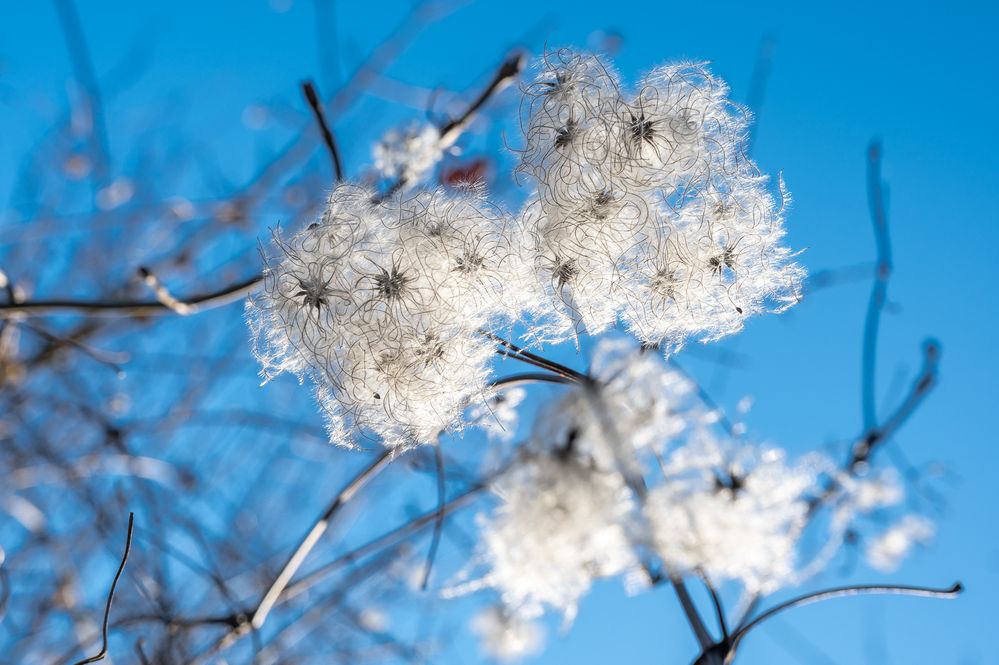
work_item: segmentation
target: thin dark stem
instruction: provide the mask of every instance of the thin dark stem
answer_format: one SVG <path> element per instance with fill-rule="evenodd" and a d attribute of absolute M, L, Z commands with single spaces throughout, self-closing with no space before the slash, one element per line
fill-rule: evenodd
<path fill-rule="evenodd" d="M 443 455 L 439 443 L 433 446 L 437 484 L 437 513 L 421 585 L 421 590 L 427 590 L 431 573 L 442 534 L 445 514 L 444 509 L 446 501 L 446 487 Z"/>
<path fill-rule="evenodd" d="M 522 71 L 524 63 L 524 56 L 518 53 L 510 56 L 501 64 L 488 84 L 458 118 L 447 122 L 439 128 L 439 148 L 444 149 L 451 148 L 484 105 L 498 92 L 513 80 Z M 405 188 L 409 183 L 404 175 L 392 182 L 386 190 L 377 194 L 373 199 L 374 204 L 383 202 Z"/>
<path fill-rule="evenodd" d="M 850 454 L 843 466 L 843 471 L 851 475 L 856 474 L 863 464 L 869 462 L 875 451 L 893 436 L 911 416 L 930 392 L 936 383 L 940 353 L 940 346 L 934 341 L 930 340 L 925 343 L 923 366 L 913 383 L 907 395 L 893 413 L 888 416 L 882 425 L 877 425 L 866 431 L 856 440 L 851 449 Z M 826 501 L 836 493 L 838 487 L 834 481 L 830 481 L 821 494 L 810 501 L 809 506 L 810 514 L 814 513 Z"/>
<path fill-rule="evenodd" d="M 525 61 L 524 55 L 520 53 L 514 53 L 507 57 L 497 70 L 489 83 L 459 117 L 442 126 L 440 130 L 441 141 L 444 146 L 451 146 L 474 116 L 486 103 L 493 96 L 516 78 L 523 69 Z"/>
<path fill-rule="evenodd" d="M 303 93 L 314 115 L 323 139 L 331 158 L 336 183 L 344 181 L 344 173 L 340 153 L 332 131 L 327 121 L 325 113 L 314 85 L 311 81 L 306 81 L 301 84 Z"/>
<path fill-rule="evenodd" d="M 670 581 L 680 603 L 688 622 L 691 627 L 702 650 L 710 648 L 714 643 L 707 630 L 704 623 L 691 598 L 683 580 L 678 577 L 671 577 Z"/>
<path fill-rule="evenodd" d="M 540 382 L 560 384 L 571 384 L 575 382 L 563 376 L 555 374 L 539 373 L 520 373 L 493 380 L 489 385 L 492 388 L 498 388 L 523 383 L 535 383 Z"/>
<path fill-rule="evenodd" d="M 7 609 L 11 595 L 11 588 L 9 575 L 1 559 L 0 561 L 0 621 L 2 621 Z"/>
<path fill-rule="evenodd" d="M 739 641 L 745 637 L 748 632 L 765 621 L 787 610 L 828 599 L 847 596 L 883 594 L 917 596 L 923 597 L 951 599 L 956 597 L 964 590 L 960 582 L 956 582 L 952 586 L 943 589 L 919 586 L 899 585 L 856 585 L 839 587 L 800 596 L 784 602 L 762 613 L 739 629 L 733 637 L 733 649 L 738 645 Z"/>
<path fill-rule="evenodd" d="M 104 659 L 107 653 L 108 647 L 108 639 L 110 612 L 117 585 L 127 562 L 131 547 L 134 522 L 134 513 L 130 512 L 129 517 L 124 552 L 119 566 L 113 580 L 107 599 L 103 618 L 102 629 L 102 646 L 99 652 L 93 656 L 76 662 L 74 665 L 85 665 L 89 663 L 97 662 Z"/>
<path fill-rule="evenodd" d="M 717 619 L 722 636 L 722 641 L 727 643 L 730 639 L 728 627 L 722 603 L 720 598 L 716 590 L 705 574 L 701 573 L 700 578 L 708 591 L 715 610 Z"/>
<path fill-rule="evenodd" d="M 587 376 L 564 365 L 530 352 L 507 340 L 489 331 L 481 330 L 481 334 L 505 348 L 496 351 L 503 356 L 513 358 L 532 365 L 546 369 L 575 382 L 585 382 L 589 381 Z"/>
<path fill-rule="evenodd" d="M 891 437 L 905 423 L 936 384 L 941 350 L 939 344 L 933 340 L 927 340 L 924 345 L 924 361 L 922 370 L 913 383 L 909 393 L 893 414 L 888 417 L 880 427 L 878 431 L 878 440 L 883 440 Z"/>

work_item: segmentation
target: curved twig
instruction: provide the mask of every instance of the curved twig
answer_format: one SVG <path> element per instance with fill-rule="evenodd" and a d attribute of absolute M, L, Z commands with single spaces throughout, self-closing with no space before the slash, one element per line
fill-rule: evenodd
<path fill-rule="evenodd" d="M 963 585 L 959 582 L 955 582 L 952 586 L 943 589 L 919 586 L 901 585 L 857 585 L 838 587 L 793 598 L 763 612 L 740 628 L 734 635 L 732 639 L 732 650 L 736 648 L 741 639 L 756 626 L 786 610 L 837 597 L 861 595 L 883 594 L 902 595 L 949 599 L 957 597 L 963 590 Z"/>
<path fill-rule="evenodd" d="M 131 547 L 134 522 L 134 513 L 130 511 L 129 516 L 125 546 L 123 555 L 119 566 L 113 580 L 107 599 L 103 618 L 102 629 L 102 646 L 99 652 L 92 656 L 76 662 L 74 665 L 85 665 L 89 663 L 97 662 L 104 659 L 107 653 L 108 647 L 108 637 L 110 612 L 117 585 L 127 562 Z"/>

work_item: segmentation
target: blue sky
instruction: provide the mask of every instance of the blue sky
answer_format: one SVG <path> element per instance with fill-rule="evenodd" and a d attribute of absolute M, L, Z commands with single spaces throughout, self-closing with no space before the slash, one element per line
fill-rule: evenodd
<path fill-rule="evenodd" d="M 761 40 L 772 38 L 774 52 L 754 150 L 764 171 L 782 172 L 793 195 L 788 237 L 811 272 L 870 261 L 875 254 L 865 192 L 865 149 L 872 136 L 882 139 L 896 271 L 889 290 L 892 306 L 882 325 L 878 382 L 880 403 L 890 407 L 919 365 L 921 342 L 931 335 L 943 344 L 940 386 L 897 438 L 896 444 L 915 465 L 938 460 L 954 483 L 942 485 L 948 502 L 935 541 L 888 580 L 943 585 L 960 578 L 969 590 L 955 603 L 907 599 L 849 599 L 803 609 L 769 625 L 746 643 L 741 663 L 999 663 L 988 632 L 999 588 L 999 537 L 996 532 L 999 456 L 994 416 L 999 362 L 993 341 L 999 317 L 994 289 L 999 244 L 997 90 L 999 60 L 993 39 L 999 16 L 995 4 L 962 2 L 700 3 L 515 0 L 466 4 L 428 27 L 386 72 L 392 79 L 423 87 L 462 90 L 481 80 L 511 46 L 588 46 L 601 30 L 622 36 L 616 64 L 626 80 L 661 62 L 679 59 L 708 60 L 744 102 Z M 244 123 L 246 108 L 263 102 L 299 106 L 297 83 L 314 77 L 326 93 L 402 20 L 406 2 L 337 2 L 335 33 L 316 34 L 314 4 L 307 0 L 124 2 L 78 0 L 97 71 L 103 78 L 123 62 L 144 63 L 142 76 L 128 92 L 108 100 L 112 153 L 120 166 L 130 155 L 125 148 L 147 109 L 167 107 L 171 118 L 222 156 L 218 167 L 236 184 L 250 175 L 253 161 L 276 147 L 289 132 L 276 122 L 257 131 Z M 757 399 L 747 422 L 754 435 L 800 452 L 847 439 L 861 428 L 859 384 L 861 327 L 869 286 L 861 280 L 818 292 L 785 316 L 760 319 L 721 347 L 745 356 L 745 364 L 723 374 L 696 356 L 679 357 L 729 406 L 748 393 Z M 0 200 L 8 201 L 20 158 L 64 105 L 71 70 L 50 4 L 5 1 L 0 32 Z M 671 595 L 663 591 L 629 599 L 615 583 L 605 583 L 586 599 L 573 630 L 553 641 L 538 663 L 684 663 L 694 649 Z M 359 169 L 368 159 L 369 144 L 404 116 L 422 117 L 423 111 L 368 97 L 335 123 L 350 168 Z M 847 578 L 864 582 L 886 577 L 860 567 Z M 337 59 L 320 67 L 318 42 Z M 463 662 L 476 662 L 475 647 L 469 646 Z M 192 196 L 205 186 L 190 176 Z"/>

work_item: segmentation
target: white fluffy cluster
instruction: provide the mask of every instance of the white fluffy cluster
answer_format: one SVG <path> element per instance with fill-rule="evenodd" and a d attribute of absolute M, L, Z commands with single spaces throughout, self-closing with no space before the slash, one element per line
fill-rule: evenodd
<path fill-rule="evenodd" d="M 482 539 L 477 562 L 486 570 L 476 581 L 456 586 L 452 593 L 491 588 L 501 596 L 503 616 L 532 619 L 545 610 L 555 610 L 571 621 L 581 598 L 598 578 L 623 575 L 630 581 L 657 570 L 673 575 L 703 574 L 715 584 L 735 581 L 750 596 L 798 584 L 826 567 L 859 517 L 897 504 L 904 495 L 896 474 L 889 472 L 860 477 L 839 471 L 829 458 L 815 453 L 792 462 L 782 449 L 740 442 L 714 432 L 716 414 L 703 408 L 690 381 L 667 365 L 659 354 L 642 351 L 632 342 L 607 338 L 598 345 L 591 367 L 591 382 L 577 385 L 541 410 L 521 460 L 499 478 L 492 488 L 500 501 L 491 513 L 478 516 Z M 887 569 L 932 533 L 924 520 L 906 519 L 869 543 L 868 558 L 873 566 Z M 802 550 L 803 535 L 813 520 L 813 505 L 830 490 L 831 514 L 824 519 L 826 532 L 817 554 Z"/>
<path fill-rule="evenodd" d="M 412 187 L 424 180 L 433 170 L 443 157 L 443 148 L 439 129 L 431 124 L 423 124 L 389 130 L 373 148 L 374 166 L 384 178 L 400 178 L 405 186 Z"/>
<path fill-rule="evenodd" d="M 314 380 L 319 401 L 327 415 L 331 440 L 347 446 L 364 433 L 376 434 L 386 446 L 399 447 L 434 441 L 440 432 L 459 426 L 459 412 L 482 395 L 494 348 L 477 330 L 513 318 L 519 310 L 527 274 L 509 242 L 514 222 L 485 203 L 478 193 L 468 190 L 453 194 L 434 191 L 372 203 L 373 191 L 343 184 L 334 191 L 322 219 L 289 238 L 274 237 L 280 252 L 265 273 L 265 289 L 250 305 L 250 320 L 265 378 L 285 370 Z"/>
<path fill-rule="evenodd" d="M 598 333 L 623 320 L 641 342 L 673 350 L 691 336 L 707 340 L 738 330 L 748 315 L 795 302 L 802 273 L 782 244 L 783 220 L 754 164 L 744 156 L 745 114 L 726 100 L 727 88 L 699 65 L 666 66 L 647 74 L 634 94 L 623 94 L 615 77 L 597 58 L 561 51 L 546 59 L 536 81 L 525 89 L 526 143 L 520 168 L 530 174 L 537 189 L 517 222 L 487 204 L 480 192 L 416 191 L 372 204 L 373 192 L 347 184 L 337 187 L 321 220 L 288 239 L 275 238 L 280 252 L 267 271 L 265 294 L 254 302 L 251 320 L 265 377 L 284 370 L 313 378 L 335 442 L 346 443 L 364 434 L 376 434 L 390 447 L 432 441 L 440 431 L 459 428 L 462 409 L 481 400 L 493 346 L 475 332 L 498 322 L 528 321 L 527 339 L 565 339 L 583 332 Z M 441 157 L 440 130 L 429 125 L 390 131 L 374 150 L 377 169 L 411 187 L 424 178 Z M 670 386 L 648 385 L 645 392 L 633 391 L 611 409 L 649 413 L 648 436 L 629 428 L 639 448 L 668 435 L 644 402 Z M 636 377 L 634 368 L 623 371 L 628 382 L 656 380 L 654 375 Z M 608 378 L 602 399 L 613 400 L 615 379 Z M 570 410 L 592 411 L 588 394 Z"/>
<path fill-rule="evenodd" d="M 727 87 L 698 63 L 659 67 L 644 77 L 633 94 L 623 91 L 615 74 L 594 57 L 561 50 L 544 58 L 535 82 L 527 87 L 524 106 L 526 141 L 520 168 L 538 184 L 524 215 L 533 236 L 537 270 L 559 315 L 541 333 L 556 340 L 583 331 L 599 333 L 622 319 L 641 341 L 675 349 L 690 337 L 708 341 L 739 330 L 748 316 L 767 310 L 780 310 L 797 301 L 803 272 L 781 241 L 784 235 L 782 212 L 767 189 L 767 180 L 745 154 L 747 114 L 727 99 Z"/>
<path fill-rule="evenodd" d="M 661 453 L 669 442 L 687 427 L 694 389 L 692 383 L 677 372 L 668 369 L 660 355 L 640 351 L 632 341 L 612 338 L 602 340 L 596 350 L 589 370 L 594 386 L 584 386 L 568 391 L 551 405 L 538 417 L 532 444 L 550 450 L 558 450 L 570 442 L 574 452 L 604 470 L 617 470 L 633 476 L 641 473 L 640 458 L 644 455 Z"/>
<path fill-rule="evenodd" d="M 533 455 L 516 466 L 495 484 L 494 489 L 501 501 L 494 513 L 479 519 L 482 535 L 481 550 L 490 572 L 469 589 L 487 586 L 497 589 L 506 608 L 519 616 L 533 618 L 550 608 L 562 612 L 570 622 L 574 617 L 579 599 L 587 593 L 594 580 L 623 573 L 636 565 L 634 550 L 626 526 L 633 506 L 620 474 L 602 471 L 585 463 L 571 449 L 561 453 Z"/>
<path fill-rule="evenodd" d="M 650 493 L 645 508 L 652 526 L 656 548 L 670 572 L 684 574 L 700 571 L 716 582 L 737 580 L 750 592 L 769 592 L 793 580 L 797 569 L 797 544 L 808 513 L 808 499 L 815 492 L 820 471 L 828 466 L 819 458 L 807 459 L 797 464 L 789 465 L 782 450 L 752 446 L 727 446 L 702 430 L 685 446 L 675 451 L 663 465 L 665 481 Z"/>
<path fill-rule="evenodd" d="M 493 514 L 478 517 L 482 535 L 479 559 L 489 569 L 480 579 L 463 590 L 490 586 L 498 592 L 508 612 L 530 618 L 549 608 L 560 612 L 571 622 L 578 603 L 596 579 L 635 572 L 641 568 L 636 544 L 641 538 L 641 516 L 633 490 L 626 479 L 641 475 L 640 458 L 657 454 L 684 426 L 682 413 L 692 392 L 689 382 L 668 369 L 660 355 L 638 351 L 633 343 L 606 339 L 599 345 L 593 365 L 594 385 L 576 387 L 542 410 L 522 461 L 500 477 L 493 488 L 500 501 Z"/>

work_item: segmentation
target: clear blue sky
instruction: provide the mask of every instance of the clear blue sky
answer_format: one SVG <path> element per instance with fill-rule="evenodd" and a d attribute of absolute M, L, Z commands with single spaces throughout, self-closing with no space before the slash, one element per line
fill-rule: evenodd
<path fill-rule="evenodd" d="M 764 171 L 782 171 L 795 200 L 788 220 L 790 245 L 808 250 L 801 257 L 811 272 L 871 261 L 874 248 L 865 195 L 865 147 L 873 135 L 883 139 L 896 267 L 880 349 L 879 398 L 888 405 L 918 368 L 921 340 L 932 335 L 944 345 L 940 385 L 895 443 L 914 464 L 941 461 L 953 476 L 936 541 L 887 580 L 942 585 L 960 578 L 969 591 L 954 603 L 907 599 L 849 599 L 803 609 L 769 625 L 747 642 L 740 663 L 999 663 L 991 632 L 999 589 L 999 538 L 997 534 L 999 447 L 994 423 L 999 357 L 995 348 L 997 264 L 999 260 L 997 89 L 996 4 L 982 2 L 696 3 L 515 0 L 468 4 L 428 28 L 388 71 L 391 78 L 421 86 L 461 90 L 481 79 L 512 45 L 587 46 L 596 31 L 614 31 L 624 39 L 615 63 L 627 79 L 660 62 L 683 58 L 708 60 L 744 101 L 760 42 L 768 34 L 775 43 L 755 151 Z M 146 105 L 175 98 L 174 119 L 225 157 L 219 167 L 237 183 L 248 175 L 253 160 L 279 144 L 280 131 L 253 131 L 241 120 L 248 105 L 282 100 L 298 106 L 297 81 L 312 76 L 327 93 L 403 17 L 405 2 L 337 2 L 335 34 L 320 35 L 339 62 L 320 68 L 313 1 L 303 0 L 124 2 L 77 0 L 97 70 L 104 77 L 123 61 L 146 62 L 141 80 L 125 95 L 108 100 L 112 152 L 117 160 L 129 159 L 120 149 Z M 785 316 L 757 320 L 723 347 L 746 356 L 746 364 L 721 378 L 713 366 L 694 357 L 685 360 L 724 403 L 733 404 L 745 393 L 757 398 L 747 424 L 756 435 L 799 452 L 849 438 L 860 429 L 860 338 L 869 283 L 860 281 L 819 292 Z M 0 12 L 0 200 L 7 201 L 19 159 L 63 106 L 71 69 L 50 3 L 3 0 Z M 671 596 L 663 591 L 627 599 L 616 583 L 600 585 L 584 603 L 573 630 L 555 639 L 537 663 L 686 663 L 694 647 Z M 422 115 L 372 98 L 335 122 L 350 168 L 362 165 L 372 140 L 404 114 Z M 864 581 L 887 579 L 860 566 L 845 579 Z M 470 641 L 463 663 L 478 659 Z"/>

